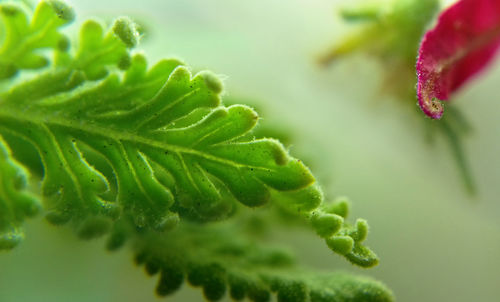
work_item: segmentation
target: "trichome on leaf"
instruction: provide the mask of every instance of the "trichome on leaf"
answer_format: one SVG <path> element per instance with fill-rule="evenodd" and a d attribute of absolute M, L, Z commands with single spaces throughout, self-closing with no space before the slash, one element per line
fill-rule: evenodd
<path fill-rule="evenodd" d="M 0 168 L 0 249 L 12 249 L 23 238 L 22 225 L 24 218 L 42 212 L 52 224 L 70 224 L 81 238 L 88 239 L 110 234 L 107 249 L 114 250 L 129 242 L 136 253 L 138 263 L 145 263 L 149 274 L 161 273 L 157 294 L 167 295 L 179 288 L 186 274 L 191 284 L 203 287 L 206 298 L 212 301 L 222 298 L 229 283 L 234 300 L 246 296 L 255 301 L 267 301 L 272 291 L 282 301 L 321 301 L 392 301 L 392 294 L 385 286 L 372 280 L 344 274 L 327 275 L 303 272 L 279 253 L 269 252 L 235 226 L 239 218 L 244 217 L 248 207 L 269 206 L 269 210 L 280 209 L 298 221 L 308 224 L 325 242 L 329 248 L 358 266 L 369 267 L 378 264 L 378 257 L 363 244 L 368 231 L 367 221 L 359 219 L 353 226 L 346 221 L 348 203 L 344 200 L 333 203 L 325 203 L 323 194 L 310 171 L 301 161 L 292 157 L 279 141 L 269 138 L 255 138 L 253 132 L 260 119 L 252 108 L 242 105 L 223 106 L 221 98 L 223 84 L 213 73 L 206 71 L 193 75 L 183 62 L 172 59 L 162 60 L 149 68 L 144 55 L 130 51 L 139 42 L 135 24 L 127 18 L 118 18 L 108 32 L 98 21 L 83 22 L 77 47 L 73 47 L 59 29 L 73 19 L 73 10 L 59 0 L 40 1 L 32 16 L 17 2 L 0 3 L 0 80 Z M 222 230 L 213 222 L 225 220 Z"/>

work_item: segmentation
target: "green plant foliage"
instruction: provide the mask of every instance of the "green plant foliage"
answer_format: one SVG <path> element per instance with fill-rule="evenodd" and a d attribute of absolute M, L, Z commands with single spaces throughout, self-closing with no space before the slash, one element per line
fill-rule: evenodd
<path fill-rule="evenodd" d="M 37 199 L 26 190 L 28 173 L 18 162 L 13 159 L 9 150 L 2 139 L 0 139 L 0 231 L 0 250 L 5 249 L 10 249 L 16 246 L 22 239 L 24 235 L 21 228 L 22 221 L 27 217 L 35 215 L 39 210 L 39 203 Z"/>
<path fill-rule="evenodd" d="M 256 301 L 265 301 L 270 292 L 277 292 L 279 301 L 305 301 L 314 297 L 344 297 L 340 301 L 391 301 L 390 292 L 380 284 L 344 274 L 325 276 L 302 274 L 290 279 L 287 272 L 273 269 L 284 262 L 291 266 L 293 262 L 250 243 L 239 243 L 232 240 L 245 234 L 228 234 L 210 226 L 225 219 L 229 224 L 248 207 L 271 206 L 311 226 L 330 248 L 356 265 L 368 267 L 378 264 L 378 257 L 363 244 L 368 230 L 365 220 L 358 220 L 354 226 L 347 223 L 348 204 L 344 201 L 325 203 L 322 192 L 308 168 L 299 160 L 292 157 L 279 141 L 271 138 L 254 138 L 253 133 L 260 119 L 254 110 L 244 105 L 223 106 L 221 99 L 223 85 L 216 75 L 206 70 L 193 75 L 183 63 L 174 59 L 163 60 L 149 67 L 143 54 L 130 52 L 140 39 L 135 24 L 127 18 L 118 18 L 108 32 L 98 22 L 90 20 L 82 24 L 77 48 L 71 48 L 69 40 L 57 30 L 73 18 L 72 10 L 60 1 L 41 1 L 32 18 L 20 4 L 0 3 L 4 37 L 0 46 L 0 66 L 5 66 L 0 94 L 0 184 L 0 249 L 11 249 L 22 239 L 21 223 L 24 217 L 34 215 L 39 207 L 52 224 L 70 224 L 81 238 L 88 239 L 109 234 L 108 249 L 115 250 L 130 240 L 137 252 L 138 262 L 145 262 L 148 273 L 162 272 L 157 294 L 168 295 L 180 286 L 185 274 L 193 285 L 203 286 L 206 299 L 218 300 L 230 285 L 233 298 L 247 296 Z M 254 262 L 261 263 L 262 271 L 247 275 L 242 272 Z M 37 69 L 35 75 L 18 72 L 24 69 Z M 314 278 L 321 284 L 328 284 L 328 291 L 317 285 Z M 366 300 L 358 298 L 366 292 Z M 49 61 L 48 53 L 55 57 Z"/>
<path fill-rule="evenodd" d="M 14 75 L 21 69 L 36 69 L 49 65 L 48 59 L 35 51 L 45 48 L 56 48 L 65 49 L 68 45 L 67 39 L 59 32 L 59 28 L 74 20 L 74 14 L 71 8 L 70 8 L 60 1 L 54 0 L 52 1 L 45 1 L 38 5 L 30 21 L 22 7 L 13 3 L 5 3 L 0 5 L 0 15 L 4 25 L 4 33 L 3 42 L 0 48 L 0 79 L 8 78 Z"/>
<path fill-rule="evenodd" d="M 221 224 L 200 229 L 198 225 L 186 224 L 169 233 L 169 236 L 160 237 L 155 234 L 149 234 L 149 240 L 155 244 L 144 245 L 142 241 L 135 244 L 136 254 L 135 260 L 138 265 L 142 265 L 148 275 L 159 275 L 156 291 L 160 296 L 167 295 L 181 287 L 184 281 L 195 287 L 201 288 L 206 299 L 210 301 L 217 301 L 227 295 L 237 301 L 247 298 L 251 301 L 260 302 L 270 301 L 273 294 L 279 302 L 290 302 L 299 301 L 324 302 L 350 301 L 354 302 L 383 301 L 393 301 L 392 294 L 384 285 L 368 278 L 342 273 L 319 273 L 297 268 L 294 264 L 295 260 L 288 251 L 279 248 L 263 247 L 242 238 L 241 234 L 247 222 L 236 224 Z M 203 249 L 189 248 L 203 246 Z"/>

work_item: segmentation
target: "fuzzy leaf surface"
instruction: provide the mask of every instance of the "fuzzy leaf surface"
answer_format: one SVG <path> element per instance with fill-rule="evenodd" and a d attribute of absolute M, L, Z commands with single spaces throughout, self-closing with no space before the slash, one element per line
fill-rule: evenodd
<path fill-rule="evenodd" d="M 156 293 L 166 296 L 179 288 L 186 277 L 192 285 L 203 287 L 205 297 L 211 301 L 219 300 L 228 290 L 233 299 L 249 298 L 254 301 L 267 301 L 274 292 L 280 301 L 393 301 L 392 294 L 384 285 L 370 279 L 343 274 L 316 274 L 293 267 L 294 259 L 287 253 L 266 248 L 246 239 L 249 235 L 234 229 L 233 225 L 245 207 L 257 207 L 269 203 L 310 226 L 331 250 L 363 268 L 378 264 L 376 254 L 363 245 L 368 233 L 367 222 L 359 218 L 353 226 L 347 222 L 348 204 L 344 199 L 325 204 L 323 193 L 309 170 L 300 160 L 292 157 L 278 140 L 254 138 L 259 117 L 252 108 L 242 105 L 224 106 L 221 101 L 223 85 L 216 75 L 206 71 L 194 74 L 180 61 L 169 58 L 149 67 L 143 54 L 130 54 L 139 37 L 135 24 L 126 18 L 118 18 L 107 32 L 99 22 L 90 20 L 83 23 L 77 48 L 72 46 L 57 30 L 72 18 L 72 11 L 60 1 L 41 1 L 32 18 L 16 5 L 5 6 L 19 14 L 21 22 L 4 22 L 2 48 L 6 50 L 1 62 L 5 66 L 13 66 L 0 90 L 0 196 L 0 248 L 12 248 L 22 237 L 21 224 L 25 217 L 35 214 L 40 205 L 30 192 L 37 191 L 47 219 L 55 224 L 71 223 L 81 238 L 90 239 L 110 232 L 107 249 L 114 250 L 130 241 L 136 253 L 137 263 L 144 263 L 148 274 L 161 273 Z M 236 216 L 222 231 L 214 222 L 231 217 Z M 25 76 L 22 69 L 39 69 L 33 77 Z M 35 55 L 39 64 L 19 64 Z M 43 16 L 44 30 L 36 30 L 39 16 Z M 30 43 L 30 34 L 46 44 Z M 30 24 L 30 30 L 16 29 L 19 24 Z M 18 53 L 14 49 L 26 49 Z"/>
<path fill-rule="evenodd" d="M 48 48 L 65 50 L 68 45 L 67 38 L 59 32 L 59 28 L 71 22 L 74 18 L 74 14 L 71 8 L 59 1 L 55 0 L 41 2 L 37 7 L 31 20 L 20 5 L 12 3 L 0 3 L 0 34 L 3 33 L 3 42 L 0 46 L 0 80 L 14 76 L 19 70 L 26 69 L 36 69 L 47 66 L 49 62 L 44 56 L 38 53 L 39 50 Z"/>
<path fill-rule="evenodd" d="M 135 228 L 162 231 L 169 230 L 182 218 L 205 221 L 226 219 L 235 212 L 237 203 L 253 208 L 272 201 L 302 220 L 308 221 L 330 248 L 356 264 L 367 267 L 378 264 L 378 257 L 361 243 L 365 238 L 356 238 L 356 228 L 349 225 L 344 218 L 323 209 L 324 197 L 309 169 L 299 160 L 292 157 L 278 140 L 267 138 L 257 139 L 251 134 L 259 119 L 255 110 L 243 105 L 223 106 L 221 102 L 222 84 L 215 74 L 206 71 L 193 75 L 183 63 L 175 59 L 163 60 L 149 68 L 142 54 L 131 56 L 129 49 L 136 45 L 138 37 L 134 23 L 126 18 L 118 18 L 108 32 L 97 22 L 92 20 L 82 23 L 78 48 L 53 49 L 55 60 L 50 68 L 25 81 L 7 81 L 7 88 L 0 91 L 0 132 L 16 158 L 41 180 L 40 193 L 47 219 L 55 224 L 72 223 L 81 238 L 93 238 L 114 230 L 117 220 L 130 222 Z M 70 9 L 60 2 L 42 1 L 35 12 L 52 9 L 47 21 L 51 24 Z M 17 25 L 7 23 L 5 43 L 12 40 L 10 48 L 24 45 L 24 40 L 11 38 Z M 49 27 L 39 34 L 42 41 L 59 34 Z M 352 244 L 337 249 L 337 234 Z M 28 15 L 23 15 L 24 24 L 36 23 L 36 12 L 31 22 Z"/>
<path fill-rule="evenodd" d="M 124 210 L 135 214 L 136 225 L 160 228 L 169 208 L 176 202 L 179 209 L 187 209 L 201 215 L 216 215 L 213 207 L 219 207 L 221 187 L 227 188 L 237 200 L 249 206 L 264 205 L 270 198 L 269 188 L 280 190 L 300 189 L 313 183 L 314 179 L 307 168 L 299 161 L 290 157 L 280 143 L 271 139 L 237 142 L 233 140 L 251 130 L 258 120 L 257 114 L 250 108 L 243 106 L 220 107 L 221 84 L 215 76 L 206 72 L 194 76 L 176 60 L 164 60 L 148 71 L 143 57 L 137 56 L 123 79 L 113 74 L 99 82 L 83 83 L 85 76 L 78 70 L 63 69 L 48 73 L 32 81 L 26 82 L 2 95 L 0 114 L 0 130 L 29 141 L 39 152 L 44 168 L 43 192 L 52 221 L 61 222 L 84 213 L 115 215 L 116 207 L 123 206 Z M 116 179 L 109 179 L 87 162 L 85 150 L 91 150 L 103 157 L 112 168 Z M 200 108 L 214 108 L 206 115 L 189 121 L 189 125 L 176 126 L 174 122 L 191 119 L 190 114 Z M 174 184 L 162 183 L 154 176 L 153 165 L 174 180 Z M 107 199 L 112 181 L 116 182 L 116 196 Z M 51 90 L 47 93 L 38 89 L 42 83 Z M 60 83 L 64 83 L 59 91 L 54 91 Z"/>
<path fill-rule="evenodd" d="M 135 242 L 136 264 L 143 266 L 148 275 L 159 275 L 156 291 L 159 296 L 167 296 L 176 292 L 186 280 L 193 287 L 199 287 L 208 301 L 218 301 L 227 296 L 236 301 L 245 300 L 259 302 L 273 301 L 272 296 L 279 302 L 386 302 L 395 301 L 392 292 L 383 284 L 370 278 L 358 276 L 343 272 L 327 273 L 316 272 L 298 267 L 293 256 L 286 250 L 256 243 L 245 238 L 240 217 L 240 224 L 231 223 L 201 228 L 194 224 L 185 224 L 171 232 L 169 238 L 161 238 L 154 234 L 150 234 Z M 203 249 L 193 248 L 203 246 Z"/>
<path fill-rule="evenodd" d="M 11 249 L 21 242 L 24 236 L 22 229 L 22 223 L 25 218 L 35 215 L 40 209 L 39 201 L 27 190 L 27 179 L 29 175 L 27 171 L 16 161 L 12 157 L 9 149 L 2 138 L 0 136 L 0 250 L 7 249 Z"/>

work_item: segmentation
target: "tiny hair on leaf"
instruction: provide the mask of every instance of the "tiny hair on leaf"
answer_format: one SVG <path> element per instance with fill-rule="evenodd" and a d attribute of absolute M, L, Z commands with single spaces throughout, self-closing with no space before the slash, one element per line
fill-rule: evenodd
<path fill-rule="evenodd" d="M 328 202 L 310 169 L 300 160 L 292 156 L 280 141 L 266 135 L 257 135 L 260 117 L 253 108 L 240 104 L 224 105 L 224 84 L 212 71 L 193 72 L 185 63 L 177 59 L 164 59 L 150 65 L 143 53 L 132 49 L 138 45 L 140 35 L 134 22 L 126 17 L 119 17 L 108 27 L 95 20 L 83 21 L 76 42 L 59 31 L 75 18 L 72 8 L 59 0 L 43 0 L 33 9 L 19 2 L 0 2 L 0 107 L 0 249 L 12 249 L 24 239 L 23 221 L 39 213 L 54 225 L 68 225 L 79 238 L 87 240 L 107 236 L 106 248 L 111 252 L 127 246 L 133 250 L 136 264 L 143 266 L 148 276 L 160 275 L 155 291 L 160 296 L 167 296 L 177 291 L 185 281 L 202 289 L 204 297 L 210 301 L 217 301 L 228 295 L 237 300 L 268 301 L 273 294 L 280 301 L 393 301 L 392 294 L 383 284 L 373 280 L 344 273 L 316 273 L 298 266 L 292 254 L 280 248 L 269 248 L 263 238 L 257 239 L 246 218 L 254 212 L 278 209 L 317 233 L 330 249 L 357 266 L 370 267 L 379 263 L 376 254 L 364 245 L 368 230 L 366 220 L 358 219 L 354 225 L 348 223 L 349 203 L 346 199 Z M 268 228 L 277 223 L 269 219 Z"/>

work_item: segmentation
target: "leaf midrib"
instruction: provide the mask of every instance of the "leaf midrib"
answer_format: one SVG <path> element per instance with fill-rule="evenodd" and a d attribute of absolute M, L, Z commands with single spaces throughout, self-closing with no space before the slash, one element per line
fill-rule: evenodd
<path fill-rule="evenodd" d="M 242 164 L 232 160 L 215 156 L 209 153 L 198 150 L 170 144 L 141 136 L 134 133 L 107 128 L 86 123 L 81 123 L 79 120 L 79 125 L 72 121 L 59 117 L 44 117 L 34 112 L 25 112 L 12 108 L 0 106 L 0 126 L 3 120 L 8 119 L 13 120 L 22 125 L 32 123 L 49 127 L 54 126 L 62 127 L 68 129 L 70 133 L 74 134 L 79 133 L 90 133 L 97 137 L 103 137 L 111 140 L 120 142 L 127 141 L 133 144 L 147 146 L 161 150 L 192 155 L 208 160 L 216 162 L 239 169 L 255 169 L 267 172 L 274 171 L 270 167 Z M 29 118 L 25 117 L 29 113 Z M 77 134 L 74 138 L 78 139 Z M 15 129 L 10 130 L 15 131 Z"/>

